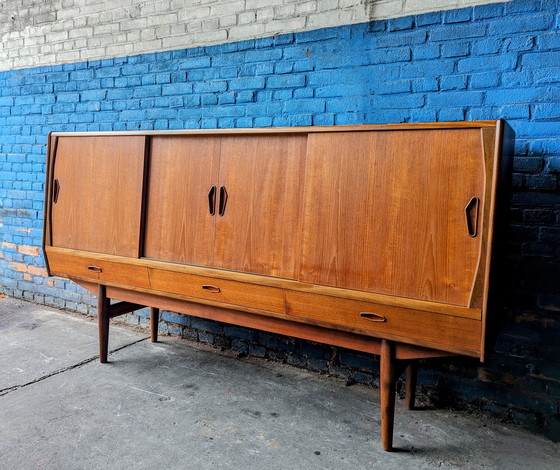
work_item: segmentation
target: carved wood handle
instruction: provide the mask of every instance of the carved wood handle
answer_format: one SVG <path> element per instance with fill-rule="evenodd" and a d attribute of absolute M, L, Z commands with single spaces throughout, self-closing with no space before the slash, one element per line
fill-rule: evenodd
<path fill-rule="evenodd" d="M 102 272 L 102 268 L 97 266 L 91 265 L 87 267 L 88 270 L 93 272 L 100 273 Z"/>
<path fill-rule="evenodd" d="M 202 289 L 206 290 L 212 293 L 220 293 L 220 291 L 221 291 L 219 287 L 211 285 L 201 285 Z"/>
<path fill-rule="evenodd" d="M 476 197 L 472 197 L 468 203 L 465 208 L 465 212 L 467 229 L 469 236 L 473 238 L 477 236 L 478 228 L 478 218 L 480 198 Z"/>
<path fill-rule="evenodd" d="M 212 186 L 208 194 L 209 211 L 211 216 L 215 215 L 216 197 L 216 186 Z"/>
<path fill-rule="evenodd" d="M 360 317 L 369 320 L 373 322 L 386 322 L 386 318 L 382 315 L 369 312 L 360 312 Z"/>
<path fill-rule="evenodd" d="M 53 203 L 55 204 L 57 203 L 60 190 L 60 184 L 58 179 L 54 179 L 53 188 Z"/>
<path fill-rule="evenodd" d="M 219 213 L 220 216 L 223 216 L 225 212 L 226 205 L 228 198 L 228 194 L 226 190 L 225 186 L 221 186 L 220 189 Z"/>

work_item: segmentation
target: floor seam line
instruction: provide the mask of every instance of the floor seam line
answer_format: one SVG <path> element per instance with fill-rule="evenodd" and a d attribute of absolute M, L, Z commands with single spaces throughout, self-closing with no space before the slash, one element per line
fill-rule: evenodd
<path fill-rule="evenodd" d="M 79 362 L 44 375 L 24 384 L 20 384 L 5 388 L 0 390 L 0 397 L 34 384 L 41 382 L 49 378 L 63 373 L 72 370 L 79 368 L 94 361 L 99 359 L 99 355 L 95 355 Z M 109 351 L 109 355 L 112 354 L 149 339 L 149 336 L 124 345 L 118 348 L 113 349 Z"/>

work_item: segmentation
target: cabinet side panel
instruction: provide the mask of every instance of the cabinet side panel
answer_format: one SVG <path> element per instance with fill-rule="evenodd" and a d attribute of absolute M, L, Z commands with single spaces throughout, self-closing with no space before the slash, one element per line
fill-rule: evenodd
<path fill-rule="evenodd" d="M 144 138 L 140 136 L 83 136 L 79 137 L 61 136 L 58 140 L 51 189 L 53 200 L 51 204 L 52 246 L 131 257 L 137 257 L 139 253 L 139 241 L 144 163 Z"/>
<path fill-rule="evenodd" d="M 42 239 L 42 247 L 47 271 L 50 276 L 50 270 L 49 259 L 46 252 L 46 246 L 52 246 L 51 226 L 52 227 L 51 219 L 52 217 L 52 193 L 54 161 L 56 153 L 56 145 L 58 138 L 49 133 L 48 138 L 48 142 L 46 166 L 46 176 L 44 196 L 44 215 Z"/>
<path fill-rule="evenodd" d="M 487 247 L 487 256 L 485 260 L 484 285 L 482 305 L 483 323 L 484 327 L 482 337 L 483 350 L 481 356 L 483 362 L 487 353 L 491 351 L 499 329 L 499 325 L 503 320 L 502 314 L 503 306 L 500 300 L 504 298 L 507 287 L 504 280 L 508 278 L 503 271 L 506 266 L 507 248 L 507 237 L 508 209 L 511 196 L 511 176 L 515 134 L 507 122 L 501 120 L 497 122 L 496 132 L 491 134 L 489 130 L 482 131 L 487 157 L 494 166 L 491 179 L 487 184 L 492 203 L 489 208 L 487 227 L 488 234 Z M 493 142 L 494 148 L 489 147 Z"/>
<path fill-rule="evenodd" d="M 475 129 L 371 132 L 310 135 L 306 176 L 308 185 L 304 209 L 304 233 L 301 281 L 465 306 L 468 306 L 480 252 L 480 233 L 473 237 L 468 234 L 466 207 L 473 198 L 479 198 L 479 208 L 484 206 L 484 175 L 481 156 L 480 131 Z M 471 226 L 478 226 L 475 214 L 471 214 Z"/>
<path fill-rule="evenodd" d="M 208 195 L 212 187 L 218 185 L 217 178 L 219 159 L 220 137 L 202 136 L 154 136 L 151 141 L 146 217 L 145 222 L 144 256 L 148 258 L 199 265 L 211 266 L 213 261 L 214 227 L 216 215 L 210 215 Z"/>

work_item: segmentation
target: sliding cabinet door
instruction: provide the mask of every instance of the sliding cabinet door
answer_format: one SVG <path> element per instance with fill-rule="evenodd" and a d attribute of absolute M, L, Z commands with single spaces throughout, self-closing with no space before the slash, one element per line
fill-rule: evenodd
<path fill-rule="evenodd" d="M 139 257 L 139 249 L 145 146 L 145 137 L 141 136 L 58 136 L 53 174 L 51 210 L 51 246 L 131 257 Z"/>
<path fill-rule="evenodd" d="M 294 134 L 266 135 L 254 135 L 222 136 L 219 184 L 220 190 L 218 213 L 216 217 L 216 250 L 214 265 L 222 268 L 294 279 L 298 275 L 301 237 L 301 210 L 303 195 L 303 176 L 307 136 Z"/>
<path fill-rule="evenodd" d="M 214 224 L 213 207 L 216 202 L 217 183 L 220 143 L 220 138 L 205 136 L 156 136 L 151 139 L 151 143 L 144 248 L 144 257 L 196 265 L 211 266 L 214 258 Z"/>
<path fill-rule="evenodd" d="M 475 129 L 420 130 L 310 134 L 307 161 L 303 253 L 300 281 L 468 306 L 481 249 L 478 217 L 478 209 L 483 207 L 484 181 L 484 166 L 480 130 Z"/>

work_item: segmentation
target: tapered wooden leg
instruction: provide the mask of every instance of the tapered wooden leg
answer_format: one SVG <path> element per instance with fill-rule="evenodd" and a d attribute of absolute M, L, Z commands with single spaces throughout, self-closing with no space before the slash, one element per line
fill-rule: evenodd
<path fill-rule="evenodd" d="M 158 328 L 160 313 L 158 308 L 156 308 L 150 307 L 150 324 L 151 342 L 157 342 L 158 338 Z"/>
<path fill-rule="evenodd" d="M 109 314 L 110 299 L 107 298 L 106 293 L 106 286 L 102 285 L 99 285 L 98 290 L 98 322 L 99 338 L 100 360 L 101 363 L 107 363 L 108 351 L 109 328 L 110 312 Z"/>
<path fill-rule="evenodd" d="M 381 423 L 382 445 L 383 449 L 387 451 L 392 451 L 394 420 L 395 398 L 395 347 L 392 341 L 382 340 L 380 362 L 380 390 L 381 412 Z"/>
<path fill-rule="evenodd" d="M 415 405 L 415 400 L 417 380 L 417 365 L 416 361 L 412 361 L 406 368 L 405 398 L 405 405 L 408 410 L 413 410 Z"/>

